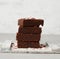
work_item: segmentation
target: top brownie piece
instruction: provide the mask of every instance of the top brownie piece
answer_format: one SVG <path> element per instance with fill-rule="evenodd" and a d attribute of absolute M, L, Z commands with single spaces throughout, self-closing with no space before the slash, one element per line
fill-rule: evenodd
<path fill-rule="evenodd" d="M 39 27 L 39 25 L 42 25 L 43 27 L 44 21 L 43 19 L 36 19 L 34 18 L 28 19 L 23 18 L 18 20 L 18 25 L 20 25 L 20 27 L 34 27 L 35 26 Z"/>

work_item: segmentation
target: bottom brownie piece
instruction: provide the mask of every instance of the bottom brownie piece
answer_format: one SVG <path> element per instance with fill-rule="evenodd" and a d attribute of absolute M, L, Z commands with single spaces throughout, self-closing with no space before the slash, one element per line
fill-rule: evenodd
<path fill-rule="evenodd" d="M 19 48 L 41 48 L 40 43 L 38 42 L 19 42 L 17 43 L 18 47 Z"/>

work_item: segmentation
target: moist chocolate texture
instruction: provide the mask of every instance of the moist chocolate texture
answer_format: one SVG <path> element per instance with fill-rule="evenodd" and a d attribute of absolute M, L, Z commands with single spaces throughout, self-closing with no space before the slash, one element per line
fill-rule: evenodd
<path fill-rule="evenodd" d="M 44 20 L 42 19 L 37 19 L 33 18 L 29 19 L 28 17 L 28 19 L 22 18 L 18 20 L 18 26 L 19 24 L 18 32 L 16 36 L 17 44 L 18 48 L 40 48 L 44 46 L 42 43 L 42 45 L 39 43 L 41 38 L 42 28 L 43 27 L 39 27 L 40 25 L 43 26 L 44 24 Z"/>

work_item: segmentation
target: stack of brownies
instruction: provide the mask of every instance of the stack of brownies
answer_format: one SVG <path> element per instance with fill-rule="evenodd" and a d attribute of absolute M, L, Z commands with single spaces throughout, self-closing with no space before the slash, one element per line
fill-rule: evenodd
<path fill-rule="evenodd" d="M 41 37 L 42 28 L 38 26 L 42 25 L 43 27 L 44 21 L 41 19 L 37 19 L 33 18 L 29 19 L 21 18 L 23 19 L 19 19 L 18 22 L 19 27 L 18 32 L 16 36 L 17 44 L 18 48 L 40 48 L 41 47 L 39 42 Z"/>

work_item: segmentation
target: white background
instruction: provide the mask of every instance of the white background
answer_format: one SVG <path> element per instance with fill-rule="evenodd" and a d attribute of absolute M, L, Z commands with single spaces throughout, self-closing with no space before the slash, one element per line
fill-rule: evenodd
<path fill-rule="evenodd" d="M 60 34 L 60 0 L 0 0 L 0 33 L 16 33 L 18 31 L 18 27 L 17 23 L 19 18 L 26 17 L 26 18 L 31 17 L 40 18 L 44 19 L 43 34 Z"/>
<path fill-rule="evenodd" d="M 17 23 L 19 18 L 26 17 L 26 18 L 31 17 L 40 18 L 44 19 L 43 34 L 60 34 L 60 0 L 0 0 L 0 33 L 16 33 L 18 31 L 18 27 Z M 7 53 L 3 54 L 5 53 L 0 53 L 0 59 L 17 59 L 15 58 L 20 59 L 60 59 L 60 55 L 56 54 L 55 55 L 53 54 L 15 54 Z M 5 37 L 0 36 L 3 38 Z M 57 42 L 56 39 L 55 42 Z"/>

